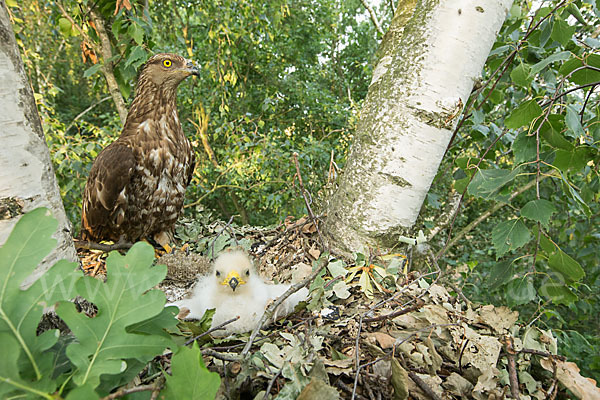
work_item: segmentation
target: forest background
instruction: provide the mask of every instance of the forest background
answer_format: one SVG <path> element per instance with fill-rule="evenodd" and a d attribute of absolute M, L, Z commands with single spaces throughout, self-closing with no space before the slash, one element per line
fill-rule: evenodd
<path fill-rule="evenodd" d="M 317 202 L 323 201 L 344 165 L 362 101 L 366 95 L 379 43 L 397 7 L 391 0 L 369 5 L 360 1 L 247 1 L 241 0 L 136 2 L 125 0 L 72 1 L 8 0 L 9 12 L 37 102 L 65 208 L 76 231 L 79 226 L 81 194 L 94 157 L 120 133 L 122 113 L 131 98 L 137 70 L 152 53 L 173 52 L 195 59 L 202 68 L 201 76 L 180 86 L 178 96 L 180 119 L 195 148 L 198 162 L 187 196 L 185 212 L 188 218 L 233 218 L 239 224 L 270 225 L 305 212 L 290 156 L 297 151 L 304 183 Z M 430 243 L 442 266 L 452 270 L 456 285 L 473 301 L 510 306 L 519 311 L 522 324 L 540 323 L 558 335 L 560 353 L 579 363 L 583 374 L 600 381 L 600 193 L 598 144 L 600 140 L 600 98 L 595 90 L 600 84 L 600 0 L 530 2 L 515 1 L 473 92 L 422 211 L 416 229 L 439 232 Z M 440 226 L 441 216 L 451 216 L 448 226 Z M 93 4 L 98 12 L 90 15 Z"/>

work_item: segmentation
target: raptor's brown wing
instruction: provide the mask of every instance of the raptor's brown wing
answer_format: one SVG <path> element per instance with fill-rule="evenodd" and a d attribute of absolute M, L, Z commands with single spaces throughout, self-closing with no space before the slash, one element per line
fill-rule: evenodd
<path fill-rule="evenodd" d="M 128 187 L 135 169 L 136 161 L 132 149 L 122 144 L 117 141 L 105 148 L 97 157 L 91 169 L 83 196 L 82 213 L 82 231 L 81 238 L 87 240 L 93 240 L 110 238 L 117 241 L 121 232 L 119 228 L 123 222 L 128 203 Z"/>

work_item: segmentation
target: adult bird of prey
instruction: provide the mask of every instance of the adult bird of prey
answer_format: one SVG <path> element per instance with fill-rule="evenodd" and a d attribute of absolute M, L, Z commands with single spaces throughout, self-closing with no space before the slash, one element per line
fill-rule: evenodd
<path fill-rule="evenodd" d="M 149 237 L 169 251 L 173 237 L 174 225 L 182 210 L 185 191 L 191 179 L 195 164 L 195 159 L 190 142 L 184 134 L 178 118 L 176 99 L 177 86 L 186 78 L 192 75 L 199 75 L 199 70 L 193 62 L 177 55 L 164 53 L 152 56 L 143 66 L 137 80 L 136 93 L 120 137 L 100 152 L 92 165 L 82 199 L 81 239 L 96 242 L 110 240 L 120 243 L 131 243 Z"/>
<path fill-rule="evenodd" d="M 222 253 L 215 261 L 214 266 L 210 274 L 199 278 L 193 290 L 191 298 L 174 302 L 180 309 L 185 307 L 190 311 L 186 318 L 191 319 L 200 319 L 207 309 L 216 309 L 212 319 L 212 326 L 216 326 L 239 315 L 238 320 L 225 326 L 222 332 L 217 331 L 213 334 L 218 336 L 233 333 L 240 333 L 252 330 L 257 326 L 269 302 L 275 299 L 285 292 L 291 285 L 287 284 L 266 284 L 255 271 L 249 258 L 243 251 L 235 250 Z M 308 291 L 305 287 L 288 297 L 276 310 L 274 319 L 290 314 L 298 303 L 305 300 L 308 296 Z"/>

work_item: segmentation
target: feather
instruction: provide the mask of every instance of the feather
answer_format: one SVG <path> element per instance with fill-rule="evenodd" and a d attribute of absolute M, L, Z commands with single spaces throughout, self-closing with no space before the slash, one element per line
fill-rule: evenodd
<path fill-rule="evenodd" d="M 198 74 L 198 70 L 192 62 L 174 54 L 157 54 L 149 59 L 142 68 L 136 86 L 136 94 L 120 137 L 101 152 L 93 163 L 84 191 L 82 203 L 81 239 L 94 241 L 107 240 L 134 242 L 149 236 L 164 246 L 171 240 L 175 222 L 182 211 L 185 191 L 191 179 L 195 162 L 190 142 L 184 134 L 177 115 L 176 92 L 179 83 L 189 76 Z"/>
<path fill-rule="evenodd" d="M 177 306 L 181 309 L 186 307 L 190 311 L 186 319 L 200 319 L 208 309 L 216 309 L 211 326 L 216 326 L 239 315 L 239 320 L 225 326 L 225 330 L 214 332 L 218 336 L 225 335 L 231 333 L 240 333 L 253 330 L 258 324 L 268 304 L 286 291 L 291 285 L 281 284 L 275 285 L 265 283 L 260 276 L 256 273 L 248 256 L 243 251 L 230 251 L 221 254 L 215 261 L 214 265 L 209 275 L 200 277 L 193 290 L 191 297 L 171 304 Z M 275 319 L 286 316 L 293 312 L 296 305 L 309 297 L 307 288 L 302 288 L 284 301 L 275 312 Z"/>

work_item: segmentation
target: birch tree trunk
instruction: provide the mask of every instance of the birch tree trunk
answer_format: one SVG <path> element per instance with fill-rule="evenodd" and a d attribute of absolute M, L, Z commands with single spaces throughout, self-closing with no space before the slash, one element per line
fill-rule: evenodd
<path fill-rule="evenodd" d="M 416 221 L 425 197 L 434 178 L 459 116 L 480 73 L 513 0 L 400 0 L 389 30 L 384 37 L 379 51 L 380 55 L 361 113 L 349 157 L 337 191 L 333 195 L 328 206 L 325 229 L 328 239 L 339 249 L 350 251 L 362 250 L 365 246 L 389 248 L 396 244 L 399 236 L 407 233 Z"/>
<path fill-rule="evenodd" d="M 58 230 L 54 237 L 58 240 L 57 246 L 53 252 L 43 260 L 34 276 L 30 277 L 31 281 L 59 259 L 77 260 L 68 222 L 60 195 L 33 95 L 18 49 L 14 34 L 4 2 L 0 1 L 0 184 L 0 246 L 5 242 L 12 229 L 22 214 L 41 206 L 48 207 L 59 222 Z"/>

